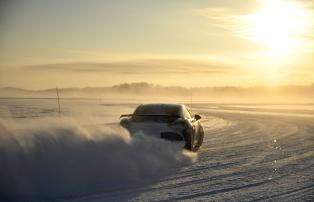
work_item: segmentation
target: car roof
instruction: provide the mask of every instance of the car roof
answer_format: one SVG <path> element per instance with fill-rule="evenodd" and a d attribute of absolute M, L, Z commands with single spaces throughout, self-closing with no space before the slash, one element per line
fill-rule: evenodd
<path fill-rule="evenodd" d="M 138 105 L 140 106 L 153 106 L 151 107 L 155 106 L 159 106 L 162 107 L 163 106 L 167 106 L 172 107 L 170 106 L 175 107 L 183 107 L 184 105 L 183 104 L 179 104 L 167 103 L 149 103 L 145 104 Z"/>
<path fill-rule="evenodd" d="M 184 107 L 184 105 L 182 104 L 177 104 L 159 103 L 153 103 L 149 104 L 142 104 L 137 107 L 134 113 L 135 114 L 161 114 L 159 115 L 166 114 L 171 114 L 176 115 L 178 116 L 182 114 L 182 110 Z"/>

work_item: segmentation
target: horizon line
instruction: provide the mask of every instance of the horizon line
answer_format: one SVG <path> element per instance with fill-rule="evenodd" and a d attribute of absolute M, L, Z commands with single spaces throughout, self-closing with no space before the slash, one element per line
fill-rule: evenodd
<path fill-rule="evenodd" d="M 0 89 L 4 89 L 9 88 L 22 90 L 31 91 L 42 91 L 56 89 L 56 88 L 61 89 L 76 89 L 97 88 L 111 88 L 123 85 L 149 85 L 153 87 L 158 87 L 165 88 L 169 87 L 178 88 L 190 89 L 191 88 L 197 89 L 198 88 L 243 88 L 241 89 L 250 88 L 268 88 L 289 87 L 309 87 L 314 86 L 314 82 L 309 84 L 288 84 L 268 85 L 254 85 L 248 86 L 224 85 L 214 86 L 216 85 L 208 86 L 191 86 L 191 87 L 176 85 L 163 85 L 145 82 L 127 82 L 123 83 L 115 84 L 108 86 L 98 86 L 70 87 L 57 87 L 59 86 L 41 89 L 35 89 L 25 88 L 13 86 L 6 86 L 0 87 Z"/>

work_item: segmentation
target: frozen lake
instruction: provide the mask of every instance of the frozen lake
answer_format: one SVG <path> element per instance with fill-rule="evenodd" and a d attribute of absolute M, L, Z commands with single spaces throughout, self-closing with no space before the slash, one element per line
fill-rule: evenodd
<path fill-rule="evenodd" d="M 58 105 L 55 99 L 0 99 L 0 172 L 1 201 L 161 201 L 182 201 L 187 200 L 212 201 L 314 201 L 314 104 L 298 104 L 294 105 L 274 104 L 231 104 L 201 103 L 193 104 L 192 111 L 202 115 L 205 134 L 203 146 L 197 154 L 184 152 L 173 143 L 157 139 L 149 139 L 144 133 L 132 138 L 117 125 L 121 114 L 131 113 L 141 101 L 71 99 L 61 100 L 61 116 L 58 112 Z"/>

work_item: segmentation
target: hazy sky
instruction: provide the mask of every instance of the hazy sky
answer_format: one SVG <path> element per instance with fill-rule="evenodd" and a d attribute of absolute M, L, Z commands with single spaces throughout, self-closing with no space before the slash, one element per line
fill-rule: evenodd
<path fill-rule="evenodd" d="M 265 85 L 298 84 L 305 85 L 314 83 L 314 8 L 313 1 L 271 0 L 202 0 L 198 1 L 170 0 L 151 1 L 141 0 L 123 1 L 87 0 L 3 0 L 0 4 L 0 87 L 9 86 L 37 89 L 62 87 L 107 86 L 125 82 L 138 82 L 143 81 L 163 85 L 206 86 L 222 86 L 229 85 L 242 86 Z"/>

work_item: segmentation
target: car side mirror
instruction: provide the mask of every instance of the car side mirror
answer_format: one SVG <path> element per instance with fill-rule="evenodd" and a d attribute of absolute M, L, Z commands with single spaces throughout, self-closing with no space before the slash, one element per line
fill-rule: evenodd
<path fill-rule="evenodd" d="M 128 129 L 130 125 L 130 121 L 129 118 L 123 118 L 122 120 L 121 118 L 120 124 L 121 126 L 127 129 Z"/>
<path fill-rule="evenodd" d="M 202 118 L 199 114 L 195 114 L 194 118 L 196 119 L 194 120 L 198 120 Z"/>

